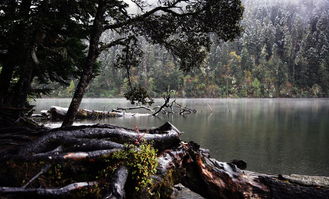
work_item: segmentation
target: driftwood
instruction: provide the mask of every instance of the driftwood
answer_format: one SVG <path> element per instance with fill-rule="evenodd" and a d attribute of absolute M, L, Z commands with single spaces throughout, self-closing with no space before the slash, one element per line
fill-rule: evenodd
<path fill-rule="evenodd" d="M 145 106 L 125 107 L 119 107 L 111 111 L 118 112 L 132 110 L 144 110 L 150 112 L 149 116 L 157 116 L 161 113 L 167 115 L 171 114 L 175 114 L 183 116 L 185 116 L 189 114 L 195 113 L 197 112 L 196 109 L 189 108 L 180 104 L 176 102 L 176 99 L 175 99 L 171 101 L 170 95 L 168 95 L 164 97 L 164 103 L 160 106 L 151 107 Z"/>
<path fill-rule="evenodd" d="M 164 101 L 162 105 L 153 107 L 141 105 L 140 106 L 126 107 L 119 107 L 111 111 L 118 112 L 133 110 L 143 110 L 149 112 L 148 116 L 157 116 L 161 113 L 167 115 L 171 114 L 175 114 L 183 116 L 197 112 L 196 109 L 189 108 L 180 104 L 176 102 L 176 99 L 171 99 L 171 93 L 169 90 L 163 98 Z"/>
<path fill-rule="evenodd" d="M 28 143 L 16 151 L 0 157 L 0 162 L 15 166 L 19 163 L 26 162 L 37 165 L 41 161 L 43 166 L 31 174 L 26 183 L 20 185 L 16 184 L 4 184 L 10 182 L 0 181 L 0 197 L 17 198 L 21 193 L 39 196 L 65 196 L 73 191 L 78 192 L 80 188 L 86 188 L 90 193 L 101 194 L 103 198 L 171 198 L 174 191 L 173 186 L 179 183 L 206 198 L 282 198 L 329 198 L 329 188 L 328 177 L 318 177 L 291 175 L 269 175 L 243 170 L 247 167 L 243 161 L 235 160 L 230 163 L 220 162 L 210 157 L 209 151 L 192 142 L 188 143 L 182 142 L 179 138 L 181 133 L 172 124 L 167 123 L 157 129 L 130 129 L 108 125 L 83 126 L 49 130 L 40 137 Z M 138 192 L 131 187 L 133 180 L 129 177 L 132 171 L 127 168 L 122 162 L 113 162 L 112 154 L 126 149 L 128 143 L 138 146 L 142 143 L 149 143 L 158 149 L 157 159 L 158 165 L 156 174 L 152 178 L 152 186 L 149 190 L 153 195 L 146 190 Z M 87 179 L 83 178 L 85 181 L 70 182 L 60 188 L 44 188 L 39 186 L 45 180 L 43 177 L 48 169 L 55 171 L 56 165 L 63 167 L 75 176 L 87 175 Z M 102 179 L 95 179 L 98 170 L 110 173 L 110 177 L 103 175 Z M 107 168 L 113 168 L 117 168 L 112 172 Z"/>
<path fill-rule="evenodd" d="M 116 112 L 108 111 L 96 111 L 85 109 L 79 109 L 76 115 L 76 119 L 97 119 L 113 117 L 122 117 L 123 115 L 124 114 Z M 47 111 L 49 114 L 51 119 L 54 120 L 63 120 L 68 110 L 68 108 L 58 107 L 60 106 L 53 106 Z"/>
<path fill-rule="evenodd" d="M 164 102 L 161 106 L 151 107 L 145 106 L 123 107 L 119 107 L 110 111 L 103 111 L 83 109 L 79 109 L 74 119 L 88 119 L 90 120 L 95 119 L 99 119 L 115 117 L 130 117 L 153 116 L 157 116 L 161 113 L 166 115 L 173 114 L 177 114 L 183 116 L 185 116 L 189 114 L 196 113 L 196 109 L 191 109 L 176 102 L 176 99 L 172 100 L 170 94 L 167 94 L 164 98 Z M 42 110 L 40 114 L 32 114 L 32 117 L 37 118 L 45 119 L 49 119 L 55 121 L 64 119 L 68 110 L 68 108 L 61 107 L 57 106 L 53 106 L 48 110 Z M 149 113 L 137 113 L 125 112 L 132 110 L 143 110 Z"/>

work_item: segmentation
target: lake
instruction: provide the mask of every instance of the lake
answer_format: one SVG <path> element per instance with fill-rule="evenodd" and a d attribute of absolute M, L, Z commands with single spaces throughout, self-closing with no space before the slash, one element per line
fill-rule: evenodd
<path fill-rule="evenodd" d="M 192 140 L 198 143 L 204 148 L 210 149 L 211 156 L 221 161 L 229 161 L 233 159 L 241 159 L 247 162 L 249 170 L 273 174 L 289 174 L 293 173 L 311 175 L 322 175 L 329 176 L 329 99 L 177 99 L 180 104 L 197 109 L 197 113 L 184 117 L 177 115 L 154 117 L 113 118 L 95 121 L 81 121 L 77 123 L 108 123 L 116 125 L 135 128 L 145 128 L 158 127 L 168 120 L 183 132 L 182 139 L 186 141 Z M 81 108 L 100 110 L 110 110 L 114 108 L 132 106 L 126 99 L 87 99 L 82 100 Z M 68 107 L 71 99 L 36 99 L 35 103 L 37 112 L 43 109 L 48 109 L 52 105 Z M 162 100 L 157 98 L 156 103 L 161 104 Z M 60 126 L 59 122 L 51 125 Z"/>

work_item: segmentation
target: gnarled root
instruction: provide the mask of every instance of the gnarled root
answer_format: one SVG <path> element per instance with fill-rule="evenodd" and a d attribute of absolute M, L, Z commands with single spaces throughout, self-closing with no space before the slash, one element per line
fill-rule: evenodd
<path fill-rule="evenodd" d="M 11 186 L 0 187 L 0 195 L 17 194 L 26 193 L 41 196 L 51 196 L 64 195 L 82 188 L 91 188 L 97 186 L 101 191 L 94 191 L 107 199 L 136 198 L 170 198 L 173 191 L 172 187 L 176 184 L 181 183 L 188 188 L 206 198 L 240 199 L 249 198 L 328 198 L 329 192 L 329 183 L 318 183 L 322 178 L 299 176 L 278 176 L 262 174 L 243 170 L 246 166 L 245 162 L 236 160 L 231 163 L 220 162 L 210 157 L 209 152 L 193 142 L 185 143 L 179 139 L 180 132 L 169 123 L 167 123 L 161 127 L 154 129 L 146 130 L 130 129 L 106 125 L 82 126 L 51 130 L 45 135 L 21 148 L 11 159 L 13 167 L 17 168 L 16 162 L 24 162 L 42 165 L 28 177 L 28 183 L 18 184 Z M 146 190 L 137 191 L 128 185 L 134 184 L 131 177 L 133 172 L 126 162 L 111 157 L 127 150 L 126 143 L 133 144 L 138 146 L 128 149 L 139 151 L 141 147 L 140 143 L 152 144 L 158 151 L 157 158 L 153 156 L 153 160 L 157 161 L 158 165 L 156 174 L 152 176 L 152 185 Z M 44 183 L 48 166 L 44 167 L 45 163 L 53 165 L 50 170 L 58 174 L 54 181 L 61 179 L 60 188 L 40 188 L 40 185 Z M 71 173 L 74 178 L 66 179 L 68 177 L 60 172 Z M 8 157 L 0 157 L 4 161 L 9 161 Z M 27 188 L 33 185 L 38 188 Z M 57 166 L 63 170 L 57 171 Z M 47 177 L 51 177 L 48 171 Z"/>

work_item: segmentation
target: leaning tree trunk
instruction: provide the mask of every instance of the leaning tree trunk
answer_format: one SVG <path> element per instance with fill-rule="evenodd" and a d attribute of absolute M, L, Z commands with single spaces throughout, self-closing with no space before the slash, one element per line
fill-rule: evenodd
<path fill-rule="evenodd" d="M 105 9 L 105 4 L 104 0 L 99 0 L 99 3 L 90 36 L 88 55 L 85 62 L 83 71 L 71 102 L 69 109 L 63 122 L 62 127 L 72 126 L 77 112 L 80 105 L 86 89 L 93 77 L 93 69 L 95 65 L 99 52 L 98 46 L 101 35 L 103 31 L 103 23 L 105 19 L 104 17 Z"/>

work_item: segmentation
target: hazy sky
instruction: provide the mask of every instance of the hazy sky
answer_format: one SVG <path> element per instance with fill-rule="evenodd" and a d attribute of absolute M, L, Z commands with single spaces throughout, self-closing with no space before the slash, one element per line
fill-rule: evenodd
<path fill-rule="evenodd" d="M 265 4 L 288 3 L 298 4 L 301 2 L 313 2 L 319 5 L 320 5 L 323 3 L 328 3 L 329 5 L 329 0 L 242 0 L 242 2 L 251 2 L 257 4 Z M 130 5 L 128 9 L 128 12 L 131 14 L 136 14 L 138 10 L 138 7 L 130 0 L 123 0 Z M 149 9 L 157 5 L 158 4 L 158 0 L 146 0 L 146 2 L 150 5 Z M 146 10 L 148 10 L 147 8 Z"/>

